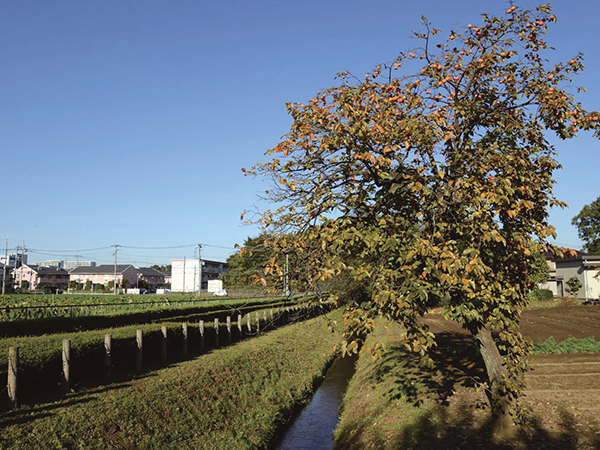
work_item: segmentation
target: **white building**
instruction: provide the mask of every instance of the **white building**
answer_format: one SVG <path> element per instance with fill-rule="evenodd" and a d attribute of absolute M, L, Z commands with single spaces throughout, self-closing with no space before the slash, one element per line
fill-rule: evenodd
<path fill-rule="evenodd" d="M 202 260 L 201 267 L 198 259 L 176 259 L 171 261 L 172 268 L 171 275 L 171 292 L 199 292 L 206 291 L 209 280 L 219 279 L 221 275 L 229 270 L 229 266 L 225 263 L 207 260 Z"/>
<path fill-rule="evenodd" d="M 60 260 L 45 260 L 47 261 L 32 262 L 31 265 L 35 265 L 43 267 L 53 267 L 64 268 L 64 261 Z"/>
<path fill-rule="evenodd" d="M 93 261 L 65 261 L 64 266 L 65 270 L 71 270 L 81 266 L 90 267 L 97 267 L 97 263 Z"/>
<path fill-rule="evenodd" d="M 16 253 L 9 253 L 6 255 L 0 255 L 0 264 L 4 264 L 8 267 L 13 268 L 17 268 L 23 264 L 27 264 L 28 259 L 28 255 L 24 254 Z"/>

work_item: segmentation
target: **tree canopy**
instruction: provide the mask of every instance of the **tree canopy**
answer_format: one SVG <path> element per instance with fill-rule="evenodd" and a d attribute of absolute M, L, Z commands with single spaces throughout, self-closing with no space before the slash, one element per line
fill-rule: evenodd
<path fill-rule="evenodd" d="M 344 351 L 356 351 L 378 315 L 403 323 L 407 332 L 401 338 L 407 348 L 421 354 L 424 365 L 435 338 L 419 320 L 433 305 L 444 304 L 446 317 L 460 321 L 479 343 L 489 378 L 487 385 L 498 428 L 503 426 L 512 402 L 522 388 L 530 345 L 518 331 L 519 318 L 526 303 L 528 276 L 535 255 L 549 249 L 546 239 L 556 235 L 548 220 L 548 208 L 565 205 L 553 196 L 552 172 L 560 167 L 545 133 L 552 132 L 562 139 L 573 138 L 579 130 L 590 130 L 599 137 L 598 113 L 585 111 L 571 90 L 572 76 L 583 69 L 581 53 L 566 62 L 550 63 L 547 55 L 551 49 L 543 38 L 548 26 L 556 20 L 547 4 L 530 11 L 511 6 L 502 17 L 484 14 L 480 24 L 452 29 L 444 35 L 423 17 L 421 31 L 414 34 L 423 46 L 401 53 L 391 62 L 379 64 L 362 78 L 347 72 L 339 74 L 340 84 L 320 92 L 306 104 L 287 104 L 294 123 L 284 139 L 267 153 L 271 159 L 246 170 L 247 174 L 269 177 L 273 186 L 266 196 L 278 206 L 265 212 L 259 220 L 265 228 L 284 235 L 295 253 L 312 252 L 307 261 L 314 282 L 346 272 L 369 287 L 369 298 L 357 299 L 346 306 Z"/>
<path fill-rule="evenodd" d="M 267 242 L 267 236 L 263 234 L 254 238 L 249 237 L 245 241 L 241 250 L 228 257 L 227 262 L 231 271 L 222 275 L 222 279 L 227 286 L 244 287 L 253 286 L 260 282 L 265 276 L 264 270 L 267 265 L 269 258 L 273 256 L 273 250 Z"/>
<path fill-rule="evenodd" d="M 577 216 L 572 219 L 572 224 L 576 226 L 578 230 L 578 234 L 581 240 L 585 243 L 584 248 L 585 251 L 595 255 L 600 255 L 600 197 L 588 205 L 585 205 Z"/>
<path fill-rule="evenodd" d="M 231 255 L 227 260 L 230 271 L 222 275 L 223 282 L 229 287 L 248 287 L 264 288 L 273 293 L 288 295 L 292 292 L 296 292 L 306 289 L 306 275 L 304 271 L 305 264 L 302 255 L 295 253 L 285 255 L 288 247 L 286 236 L 279 236 L 275 240 L 271 234 L 263 233 L 256 237 L 248 237 L 245 241 L 239 252 Z"/>

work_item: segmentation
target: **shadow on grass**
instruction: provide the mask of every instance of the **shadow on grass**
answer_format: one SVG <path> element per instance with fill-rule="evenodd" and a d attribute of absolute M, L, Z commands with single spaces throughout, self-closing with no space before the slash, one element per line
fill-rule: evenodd
<path fill-rule="evenodd" d="M 88 403 L 97 399 L 98 395 L 106 392 L 120 390 L 129 387 L 130 383 L 120 383 L 87 390 L 80 393 L 72 393 L 67 396 L 60 399 L 58 397 L 53 400 L 49 397 L 44 398 L 44 403 L 37 404 L 33 406 L 28 406 L 6 412 L 0 416 L 0 427 L 4 427 L 19 424 L 25 424 L 52 415 L 52 411 L 75 405 Z"/>
<path fill-rule="evenodd" d="M 457 333 L 439 333 L 437 337 L 438 347 L 432 352 L 433 368 L 426 369 L 419 366 L 419 357 L 396 346 L 389 347 L 382 360 L 375 363 L 371 371 L 360 383 L 365 386 L 371 385 L 380 389 L 384 388 L 385 398 L 364 403 L 353 412 L 351 403 L 344 405 L 344 414 L 348 413 L 348 418 L 343 418 L 336 433 L 335 449 L 361 449 L 365 447 L 383 449 L 484 449 L 488 450 L 521 449 L 562 449 L 567 450 L 600 448 L 600 436 L 593 430 L 584 435 L 572 412 L 563 407 L 554 412 L 554 430 L 544 425 L 545 418 L 536 415 L 535 411 L 530 411 L 525 422 L 510 439 L 500 440 L 492 438 L 489 405 L 484 395 L 475 388 L 486 378 L 483 362 L 472 337 Z"/>
<path fill-rule="evenodd" d="M 466 387 L 474 387 L 485 381 L 485 369 L 473 339 L 468 336 L 449 333 L 439 333 L 437 337 L 438 347 L 431 352 L 434 366 L 430 369 L 415 369 L 418 364 L 418 357 L 397 347 L 389 348 L 384 355 L 383 359 L 374 372 L 375 379 L 381 381 L 387 374 L 401 370 L 403 377 L 395 379 L 389 392 L 391 400 L 403 399 L 413 402 L 415 407 L 422 403 L 424 393 L 433 397 L 443 405 L 446 405 L 448 399 L 459 386 Z"/>

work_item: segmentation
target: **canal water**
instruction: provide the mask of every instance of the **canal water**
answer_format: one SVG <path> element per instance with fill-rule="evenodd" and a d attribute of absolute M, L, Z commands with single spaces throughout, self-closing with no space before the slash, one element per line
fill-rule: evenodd
<path fill-rule="evenodd" d="M 312 399 L 302 410 L 280 441 L 275 447 L 276 450 L 331 450 L 333 446 L 333 432 L 338 422 L 338 412 L 349 381 L 355 371 L 356 355 L 350 357 L 338 358 L 329 369 L 321 385 L 315 393 Z"/>

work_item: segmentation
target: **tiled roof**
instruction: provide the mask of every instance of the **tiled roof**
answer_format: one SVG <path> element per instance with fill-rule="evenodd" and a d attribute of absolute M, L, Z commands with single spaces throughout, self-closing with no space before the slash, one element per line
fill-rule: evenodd
<path fill-rule="evenodd" d="M 563 258 L 556 258 L 556 261 L 576 261 L 581 260 L 596 261 L 600 261 L 600 255 L 592 255 L 582 251 L 578 251 L 572 250 L 572 254 L 564 253 Z"/>
<path fill-rule="evenodd" d="M 73 274 L 114 274 L 115 270 L 115 265 L 102 265 L 98 266 L 80 266 L 73 269 L 68 273 Z M 123 265 L 116 264 L 116 271 L 119 275 L 132 266 L 129 264 L 121 264 Z"/>
<path fill-rule="evenodd" d="M 39 275 L 61 275 L 68 276 L 69 272 L 62 268 L 53 266 L 47 267 L 48 266 L 30 265 L 26 265 L 34 271 Z"/>
<path fill-rule="evenodd" d="M 141 268 L 136 268 L 137 272 L 145 276 L 149 276 L 162 277 L 166 276 L 164 273 L 157 270 L 153 268 L 147 267 L 139 267 Z"/>

